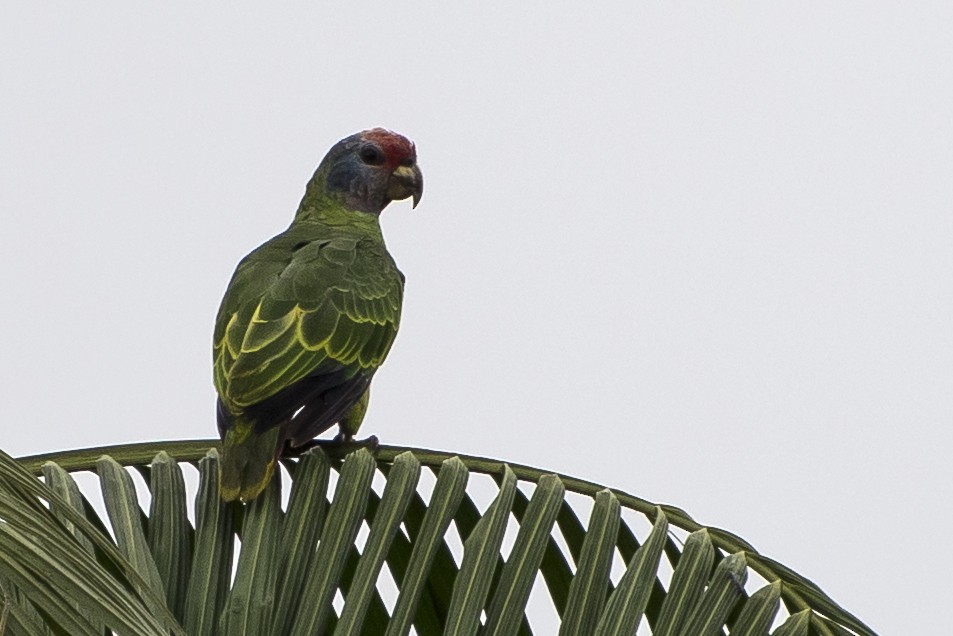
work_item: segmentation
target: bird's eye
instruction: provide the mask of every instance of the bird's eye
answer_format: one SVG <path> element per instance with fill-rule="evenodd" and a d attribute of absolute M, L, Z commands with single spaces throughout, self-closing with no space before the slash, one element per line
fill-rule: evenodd
<path fill-rule="evenodd" d="M 413 167 L 415 162 L 415 161 L 413 157 L 407 157 L 400 161 L 400 165 L 406 167 Z"/>
<path fill-rule="evenodd" d="M 384 155 L 377 147 L 369 145 L 362 148 L 359 152 L 359 157 L 365 164 L 375 166 L 380 165 L 384 163 Z"/>

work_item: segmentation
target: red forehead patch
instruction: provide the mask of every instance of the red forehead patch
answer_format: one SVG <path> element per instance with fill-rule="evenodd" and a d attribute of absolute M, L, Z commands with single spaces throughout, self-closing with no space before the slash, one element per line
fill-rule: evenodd
<path fill-rule="evenodd" d="M 363 132 L 361 135 L 364 139 L 371 141 L 377 144 L 385 154 L 389 165 L 397 166 L 403 161 L 408 158 L 415 159 L 415 148 L 412 142 L 405 137 L 401 135 L 385 129 L 377 127 Z"/>

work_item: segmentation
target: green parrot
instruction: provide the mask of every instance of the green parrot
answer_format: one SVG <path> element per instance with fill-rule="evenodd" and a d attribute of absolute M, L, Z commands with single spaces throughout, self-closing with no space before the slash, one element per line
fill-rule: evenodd
<path fill-rule="evenodd" d="M 213 340 L 214 384 L 218 394 L 217 421 L 223 444 L 219 489 L 224 500 L 254 500 L 269 482 L 279 456 L 302 449 L 316 436 L 337 424 L 339 441 L 351 441 L 366 413 L 370 380 L 384 360 L 396 336 L 400 318 L 404 280 L 384 244 L 378 216 L 391 201 L 412 197 L 415 208 L 422 194 L 423 178 L 417 163 L 415 146 L 405 137 L 380 127 L 346 137 L 332 147 L 313 175 L 290 227 L 253 251 L 238 263 L 217 313 Z"/>

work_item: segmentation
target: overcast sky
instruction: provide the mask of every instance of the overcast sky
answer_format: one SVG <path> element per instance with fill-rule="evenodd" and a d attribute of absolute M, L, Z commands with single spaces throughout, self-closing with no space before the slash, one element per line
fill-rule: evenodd
<path fill-rule="evenodd" d="M 335 15 L 315 2 L 263 8 L 256 3 L 46 3 L 8 1 L 0 7 L 0 311 L 3 449 L 14 455 L 125 442 L 212 437 L 215 433 L 210 344 L 214 313 L 237 260 L 289 223 L 313 169 L 333 142 L 364 127 L 386 126 L 415 139 L 427 188 L 419 208 L 397 203 L 383 213 L 387 245 L 408 279 L 401 333 L 376 381 L 363 430 L 385 442 L 491 456 L 565 472 L 684 508 L 702 523 L 728 528 L 805 575 L 882 634 L 937 634 L 949 616 L 953 466 L 953 5 L 947 2 L 633 3 L 482 3 L 478 9 L 443 3 L 348 4 Z"/>

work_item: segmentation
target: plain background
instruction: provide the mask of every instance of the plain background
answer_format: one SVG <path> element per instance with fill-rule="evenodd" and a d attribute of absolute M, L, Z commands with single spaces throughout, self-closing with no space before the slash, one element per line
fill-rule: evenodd
<path fill-rule="evenodd" d="M 376 382 L 365 429 L 385 442 L 491 456 L 565 472 L 684 508 L 700 522 L 730 529 L 803 574 L 882 634 L 938 634 L 949 615 L 953 478 L 953 6 L 949 3 L 604 3 L 362 4 L 285 3 L 280 9 L 249 3 L 43 3 L 8 1 L 0 9 L 0 317 L 3 450 L 15 455 L 126 442 L 214 436 L 209 333 L 219 300 L 237 260 L 289 223 L 307 180 L 329 146 L 349 133 L 381 124 L 415 139 L 427 187 L 419 208 L 397 203 L 383 213 L 388 245 L 408 279 L 401 334 Z"/>

